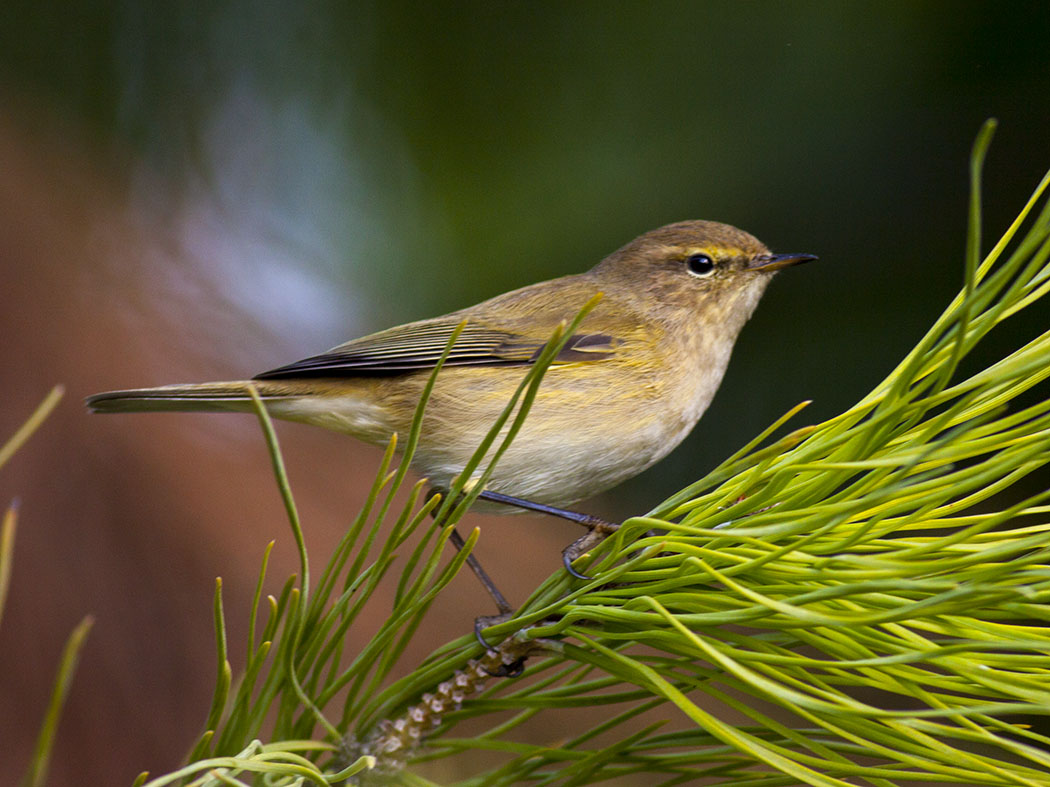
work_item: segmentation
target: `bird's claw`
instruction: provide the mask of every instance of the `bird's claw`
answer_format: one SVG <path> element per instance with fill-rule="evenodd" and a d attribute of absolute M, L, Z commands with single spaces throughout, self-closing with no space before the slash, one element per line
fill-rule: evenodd
<path fill-rule="evenodd" d="M 489 676 L 499 678 L 512 678 L 520 676 L 524 671 L 528 656 L 523 656 L 508 664 L 501 664 L 499 668 L 495 670 L 484 669 Z"/>
<path fill-rule="evenodd" d="M 483 616 L 477 617 L 474 622 L 474 633 L 476 639 L 486 651 L 493 651 L 492 646 L 487 642 L 482 634 L 483 629 L 505 622 L 513 616 L 514 612 L 505 612 L 497 615 Z"/>
<path fill-rule="evenodd" d="M 585 554 L 600 543 L 607 537 L 619 529 L 620 525 L 616 523 L 608 522 L 594 518 L 593 524 L 589 526 L 588 532 L 576 540 L 563 550 L 562 557 L 563 564 L 567 572 L 572 576 L 581 580 L 588 581 L 594 578 L 578 572 L 572 565 L 574 561 Z"/>
<path fill-rule="evenodd" d="M 491 646 L 484 638 L 482 634 L 483 629 L 505 622 L 513 616 L 513 611 L 490 616 L 481 616 L 475 619 L 474 626 L 474 633 L 477 640 L 485 649 L 488 656 L 501 657 L 500 650 Z M 509 663 L 502 661 L 496 669 L 491 669 L 481 666 L 490 677 L 511 678 L 521 675 L 524 671 L 529 654 L 526 653 Z"/>
<path fill-rule="evenodd" d="M 563 550 L 562 561 L 565 569 L 572 577 L 585 581 L 589 581 L 593 578 L 578 571 L 572 566 L 572 562 L 581 555 L 574 555 L 570 554 L 570 549 Z"/>

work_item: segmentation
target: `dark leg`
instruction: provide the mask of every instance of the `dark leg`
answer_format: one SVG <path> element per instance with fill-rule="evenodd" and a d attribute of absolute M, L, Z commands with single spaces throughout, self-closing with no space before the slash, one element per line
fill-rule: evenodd
<path fill-rule="evenodd" d="M 493 599 L 501 615 L 506 615 L 514 611 L 473 554 L 469 554 L 465 560 L 481 583 Z M 454 527 L 449 540 L 458 551 L 464 547 L 465 541 Z"/>
<path fill-rule="evenodd" d="M 568 546 L 562 553 L 565 569 L 574 577 L 585 580 L 591 578 L 576 571 L 572 566 L 573 562 L 618 529 L 620 525 L 592 515 L 575 512 L 523 499 L 485 490 L 478 495 L 480 499 L 512 506 L 565 519 L 587 527 L 588 532 Z"/>
<path fill-rule="evenodd" d="M 474 627 L 475 637 L 486 649 L 491 648 L 481 634 L 481 630 L 490 626 L 506 620 L 513 614 L 513 609 L 474 555 L 470 553 L 466 559 L 467 564 L 494 601 L 499 611 L 497 615 L 491 616 L 482 616 L 475 619 Z M 466 542 L 454 527 L 449 539 L 453 546 L 460 552 L 464 546 Z M 430 490 L 429 496 L 437 494 L 445 494 L 447 490 L 435 488 Z"/>

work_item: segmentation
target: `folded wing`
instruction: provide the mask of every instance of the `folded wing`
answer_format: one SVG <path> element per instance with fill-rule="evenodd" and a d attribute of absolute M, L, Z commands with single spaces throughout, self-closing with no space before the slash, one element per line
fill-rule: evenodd
<path fill-rule="evenodd" d="M 301 378 L 393 375 L 432 368 L 443 354 L 458 323 L 439 319 L 400 326 L 345 343 L 323 353 L 256 375 L 256 380 Z M 528 365 L 535 361 L 549 337 L 540 339 L 467 322 L 445 362 L 445 366 Z M 554 363 L 581 362 L 611 357 L 621 341 L 610 335 L 582 333 L 571 336 Z"/>

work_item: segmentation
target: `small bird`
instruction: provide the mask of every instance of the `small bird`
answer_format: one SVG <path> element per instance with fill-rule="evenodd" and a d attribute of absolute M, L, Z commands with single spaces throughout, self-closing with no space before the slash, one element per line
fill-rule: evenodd
<path fill-rule="evenodd" d="M 384 446 L 393 434 L 406 435 L 427 379 L 461 321 L 466 323 L 437 378 L 427 406 L 413 465 L 436 488 L 447 488 L 477 448 L 558 325 L 571 321 L 586 302 L 599 293 L 603 296 L 548 368 L 524 425 L 488 480 L 483 498 L 564 515 L 562 508 L 612 487 L 653 465 L 681 442 L 711 403 L 725 372 L 734 343 L 776 271 L 817 258 L 808 254 L 773 254 L 752 235 L 728 225 L 709 221 L 683 221 L 652 230 L 627 243 L 587 272 L 534 284 L 443 316 L 402 325 L 341 344 L 321 354 L 256 375 L 251 381 L 201 383 L 99 393 L 87 399 L 88 408 L 99 413 L 170 410 L 251 412 L 254 406 L 245 386 L 254 385 L 271 416 L 323 427 Z M 601 521 L 577 514 L 583 525 Z"/>

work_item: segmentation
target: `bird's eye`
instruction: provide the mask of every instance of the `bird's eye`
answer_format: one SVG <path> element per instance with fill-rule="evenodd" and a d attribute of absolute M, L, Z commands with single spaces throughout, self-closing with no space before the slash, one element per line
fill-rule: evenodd
<path fill-rule="evenodd" d="M 714 270 L 715 264 L 711 257 L 705 254 L 693 254 L 686 258 L 685 262 L 688 272 L 693 275 L 699 277 L 705 277 L 710 275 Z"/>

